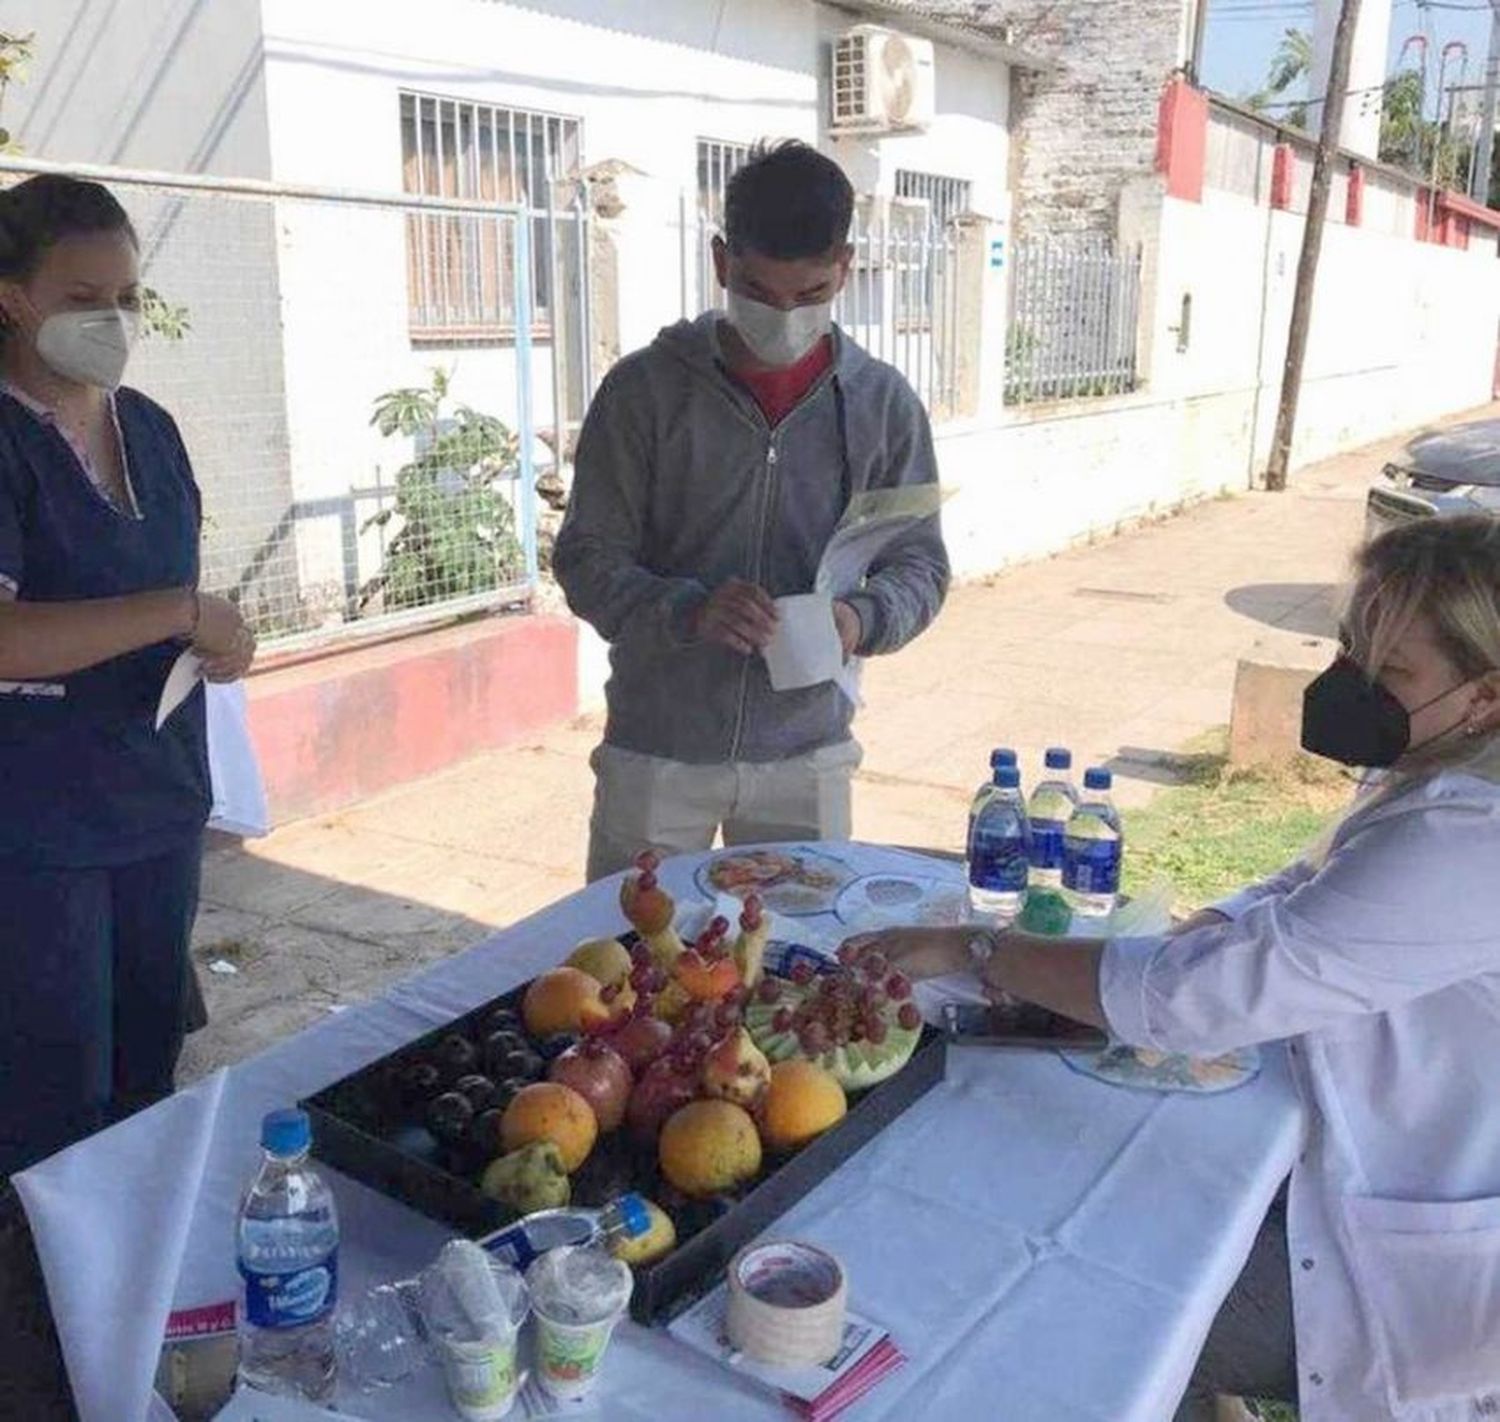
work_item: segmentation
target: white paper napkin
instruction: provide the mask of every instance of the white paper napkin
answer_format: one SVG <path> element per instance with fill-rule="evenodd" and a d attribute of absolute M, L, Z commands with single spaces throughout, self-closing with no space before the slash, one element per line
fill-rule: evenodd
<path fill-rule="evenodd" d="M 91 1422 L 145 1418 L 151 1402 L 153 1378 L 203 1179 L 226 1078 L 222 1070 L 110 1131 L 107 1170 L 93 1146 L 103 1137 L 83 1141 L 13 1179 L 38 1241 L 41 1262 L 79 1413 Z M 89 1331 L 79 1326 L 80 1320 L 108 1316 L 109 1324 Z"/>
<path fill-rule="evenodd" d="M 155 719 L 155 730 L 160 731 L 166 721 L 184 702 L 202 677 L 202 661 L 192 650 L 185 650 L 178 658 L 172 667 L 166 680 L 159 701 Z"/>
<path fill-rule="evenodd" d="M 206 694 L 207 743 L 213 801 L 209 824 L 213 829 L 243 837 L 258 837 L 269 833 L 270 823 L 267 800 L 260 768 L 249 732 L 247 695 L 243 682 L 207 684 Z"/>
<path fill-rule="evenodd" d="M 776 599 L 779 618 L 776 634 L 763 654 L 768 667 L 772 688 L 777 691 L 801 689 L 838 679 L 844 664 L 843 647 L 833 615 L 831 594 L 813 593 Z"/>

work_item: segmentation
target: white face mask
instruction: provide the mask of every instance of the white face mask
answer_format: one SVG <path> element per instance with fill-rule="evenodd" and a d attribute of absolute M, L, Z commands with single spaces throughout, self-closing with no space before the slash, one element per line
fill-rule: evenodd
<path fill-rule="evenodd" d="M 792 365 L 805 356 L 830 329 L 832 318 L 832 301 L 781 310 L 729 289 L 727 293 L 727 313 L 730 321 L 755 357 L 768 366 L 779 367 Z"/>
<path fill-rule="evenodd" d="M 96 309 L 55 313 L 43 320 L 37 331 L 35 341 L 38 354 L 55 373 L 67 379 L 112 391 L 120 385 L 132 348 L 140 333 L 139 313 L 114 307 Z"/>

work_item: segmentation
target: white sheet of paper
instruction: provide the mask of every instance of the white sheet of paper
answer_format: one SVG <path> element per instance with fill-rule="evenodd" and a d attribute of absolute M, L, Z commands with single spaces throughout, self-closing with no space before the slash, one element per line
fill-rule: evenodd
<path fill-rule="evenodd" d="M 213 1422 L 324 1422 L 338 1422 L 346 1416 L 300 1400 L 267 1394 L 242 1386 L 236 1391 L 228 1404 L 214 1417 Z"/>
<path fill-rule="evenodd" d="M 844 666 L 843 648 L 832 612 L 832 597 L 825 592 L 776 599 L 779 618 L 776 634 L 763 654 L 768 667 L 772 688 L 777 691 L 788 691 L 812 686 L 837 679 Z"/>
<path fill-rule="evenodd" d="M 158 732 L 167 720 L 186 700 L 202 676 L 202 661 L 193 651 L 187 650 L 180 655 L 171 669 L 162 691 L 155 718 L 155 728 Z"/>

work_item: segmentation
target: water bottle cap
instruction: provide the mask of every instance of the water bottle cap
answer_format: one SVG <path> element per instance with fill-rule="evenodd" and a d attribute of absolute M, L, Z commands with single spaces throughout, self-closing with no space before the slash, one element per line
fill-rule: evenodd
<path fill-rule="evenodd" d="M 266 1151 L 279 1157 L 291 1157 L 307 1151 L 311 1142 L 310 1122 L 306 1112 L 295 1108 L 286 1108 L 270 1112 L 262 1119 L 261 1144 Z"/>
<path fill-rule="evenodd" d="M 1014 749 L 1001 747 L 992 751 L 990 758 L 991 769 L 996 769 L 1006 766 L 1016 766 L 1018 762 L 1018 754 Z"/>
<path fill-rule="evenodd" d="M 652 1219 L 645 1200 L 641 1195 L 632 1192 L 620 1196 L 616 1202 L 619 1218 L 626 1237 L 632 1239 L 644 1236 L 649 1233 L 652 1227 Z"/>
<path fill-rule="evenodd" d="M 1011 765 L 1002 765 L 995 770 L 994 781 L 997 787 L 1004 789 L 1014 789 L 1020 786 L 1020 773 L 1018 767 Z"/>
<path fill-rule="evenodd" d="M 1069 749 L 1058 747 L 1046 749 L 1045 756 L 1045 764 L 1048 769 L 1066 770 L 1071 768 L 1072 762 L 1072 755 Z"/>
<path fill-rule="evenodd" d="M 1112 786 L 1112 774 L 1108 769 L 1096 767 L 1088 769 L 1085 773 L 1084 782 L 1086 789 L 1108 791 Z"/>

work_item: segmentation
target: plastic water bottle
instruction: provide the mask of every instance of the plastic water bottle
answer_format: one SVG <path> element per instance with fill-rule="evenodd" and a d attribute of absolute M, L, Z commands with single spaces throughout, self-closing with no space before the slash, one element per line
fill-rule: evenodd
<path fill-rule="evenodd" d="M 1120 820 L 1111 799 L 1112 776 L 1108 770 L 1094 767 L 1086 771 L 1082 798 L 1067 825 L 1064 841 L 1063 887 L 1076 918 L 1103 920 L 1114 911 L 1118 896 L 1123 848 L 1123 833 Z"/>
<path fill-rule="evenodd" d="M 289 1108 L 268 1113 L 262 1124 L 263 1162 L 243 1198 L 238 1221 L 238 1263 L 244 1286 L 239 1365 L 240 1382 L 268 1393 L 320 1403 L 332 1400 L 336 1385 L 334 1313 L 337 1296 L 338 1223 L 334 1200 L 327 1184 L 306 1162 L 312 1134 L 306 1112 Z"/>
<path fill-rule="evenodd" d="M 1066 827 L 1079 803 L 1079 795 L 1070 775 L 1072 756 L 1068 749 L 1053 747 L 1045 752 L 1046 777 L 1037 785 L 1028 802 L 1027 808 L 1032 837 L 1029 884 L 1034 888 L 1055 889 L 1062 887 L 1065 835 Z"/>
<path fill-rule="evenodd" d="M 965 844 L 966 858 L 971 858 L 975 825 L 984 805 L 996 788 L 995 773 L 1003 767 L 1018 767 L 1018 755 L 1014 749 L 1002 747 L 993 750 L 990 757 L 991 777 L 980 785 L 971 800 Z"/>
<path fill-rule="evenodd" d="M 584 1246 L 597 1243 L 609 1248 L 620 1242 L 646 1235 L 652 1227 L 651 1215 L 642 1196 L 626 1192 L 601 1208 L 566 1207 L 535 1212 L 478 1241 L 487 1252 L 523 1273 L 537 1257 L 551 1249 L 565 1245 Z"/>
<path fill-rule="evenodd" d="M 1001 765 L 995 772 L 994 786 L 978 816 L 972 838 L 970 862 L 970 904 L 976 914 L 998 922 L 1009 922 L 1019 913 L 1027 888 L 1031 835 L 1017 767 Z"/>

